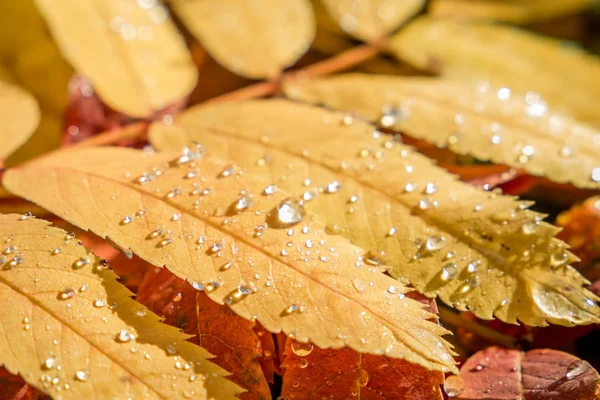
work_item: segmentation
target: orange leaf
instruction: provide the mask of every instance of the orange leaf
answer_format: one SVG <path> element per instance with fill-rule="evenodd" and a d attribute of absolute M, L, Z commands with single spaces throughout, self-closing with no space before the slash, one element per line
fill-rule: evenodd
<path fill-rule="evenodd" d="M 362 354 L 348 348 L 343 348 L 338 350 L 320 349 L 310 344 L 302 344 L 288 338 L 284 349 L 282 397 L 292 400 L 332 398 L 348 399 L 375 400 L 393 399 L 428 400 L 442 399 L 441 385 L 444 381 L 444 375 L 436 371 L 432 371 L 407 361 L 381 356 Z M 408 296 L 429 305 L 428 311 L 436 314 L 437 308 L 434 300 L 428 299 L 417 292 L 409 292 Z"/>
<path fill-rule="evenodd" d="M 467 360 L 461 369 L 461 376 L 464 381 L 464 390 L 456 398 L 462 400 L 490 399 L 501 400 L 511 400 L 515 399 L 530 400 L 553 400 L 564 399 L 591 400 L 596 399 L 600 393 L 597 382 L 600 378 L 597 372 L 586 362 L 570 354 L 551 349 L 533 350 L 525 353 L 515 350 L 504 349 L 497 347 L 491 347 L 477 353 Z M 448 386 L 452 381 L 448 380 L 446 384 L 446 392 L 461 392 L 461 384 Z M 453 380 L 459 382 L 460 377 Z"/>
<path fill-rule="evenodd" d="M 261 341 L 253 329 L 255 324 L 236 315 L 228 306 L 220 305 L 210 300 L 205 293 L 196 290 L 184 280 L 178 278 L 165 269 L 154 268 L 149 271 L 140 284 L 137 300 L 158 314 L 165 317 L 165 323 L 181 328 L 186 334 L 195 335 L 190 341 L 203 347 L 216 357 L 210 360 L 231 372 L 230 379 L 249 391 L 240 395 L 241 400 L 270 400 L 271 396 L 267 381 L 261 369 L 260 359 L 263 354 Z"/>

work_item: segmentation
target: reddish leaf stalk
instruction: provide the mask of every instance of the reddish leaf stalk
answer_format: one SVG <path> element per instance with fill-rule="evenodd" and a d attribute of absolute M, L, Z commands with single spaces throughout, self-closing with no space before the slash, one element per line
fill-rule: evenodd
<path fill-rule="evenodd" d="M 288 79 L 303 79 L 312 78 L 345 70 L 361 63 L 375 56 L 383 48 L 383 42 L 360 45 L 325 60 L 296 71 L 291 71 L 283 75 L 282 79 L 259 82 L 211 99 L 205 103 L 213 103 L 225 101 L 238 101 L 275 95 L 280 91 L 282 82 Z M 104 132 L 73 145 L 70 147 L 87 147 L 113 144 L 125 140 L 140 139 L 146 134 L 147 120 Z"/>

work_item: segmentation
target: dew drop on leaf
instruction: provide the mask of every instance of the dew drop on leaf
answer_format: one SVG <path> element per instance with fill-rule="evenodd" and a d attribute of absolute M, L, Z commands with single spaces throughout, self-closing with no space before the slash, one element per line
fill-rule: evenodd
<path fill-rule="evenodd" d="M 267 196 L 274 194 L 278 191 L 278 186 L 273 184 L 272 185 L 268 185 L 263 191 L 263 194 Z"/>
<path fill-rule="evenodd" d="M 587 361 L 583 360 L 576 360 L 570 364 L 567 368 L 566 376 L 568 379 L 572 379 L 594 369 Z"/>
<path fill-rule="evenodd" d="M 63 300 L 67 300 L 71 298 L 75 295 L 75 290 L 72 288 L 68 288 L 59 293 L 58 298 L 58 299 Z"/>
<path fill-rule="evenodd" d="M 430 236 L 426 241 L 425 246 L 427 250 L 433 252 L 438 251 L 445 247 L 445 239 L 444 237 L 436 236 Z"/>
<path fill-rule="evenodd" d="M 441 272 L 441 276 L 440 276 L 443 281 L 447 281 L 456 277 L 457 273 L 458 267 L 456 264 L 452 263 L 447 263 L 443 268 Z"/>
<path fill-rule="evenodd" d="M 304 219 L 306 212 L 303 206 L 296 199 L 288 198 L 279 203 L 268 215 L 267 220 L 268 225 L 274 228 L 286 228 L 298 224 Z"/>
<path fill-rule="evenodd" d="M 298 367 L 303 369 L 307 367 L 308 367 L 308 360 L 304 359 L 306 358 L 302 358 L 298 360 Z"/>
<path fill-rule="evenodd" d="M 42 365 L 44 369 L 51 369 L 58 365 L 58 361 L 57 358 L 53 357 L 48 357 L 43 363 Z"/>
<path fill-rule="evenodd" d="M 237 214 L 242 212 L 250 208 L 253 204 L 253 200 L 248 196 L 240 196 L 237 201 L 232 204 L 229 209 L 232 213 Z"/>
<path fill-rule="evenodd" d="M 444 383 L 444 390 L 449 397 L 456 397 L 460 395 L 464 391 L 465 385 L 463 378 L 455 375 L 450 375 L 452 376 L 447 377 Z"/>
<path fill-rule="evenodd" d="M 558 268 L 566 264 L 569 258 L 569 254 L 563 251 L 559 251 L 551 254 L 550 261 L 552 269 L 553 268 Z"/>
<path fill-rule="evenodd" d="M 308 356 L 313 351 L 314 347 L 315 346 L 311 343 L 301 343 L 293 341 L 291 345 L 291 349 L 294 354 L 298 356 L 303 357 Z"/>
<path fill-rule="evenodd" d="M 331 194 L 336 193 L 341 189 L 341 185 L 339 181 L 333 181 L 324 186 L 323 191 L 324 193 Z"/>
<path fill-rule="evenodd" d="M 130 332 L 126 329 L 122 329 L 116 337 L 116 341 L 123 343 L 129 342 L 135 339 L 135 335 Z"/>
<path fill-rule="evenodd" d="M 368 384 L 369 380 L 369 376 L 368 372 L 364 369 L 360 369 L 359 372 L 359 382 L 362 387 L 364 387 Z"/>
<path fill-rule="evenodd" d="M 77 380 L 83 382 L 88 380 L 88 372 L 84 370 L 78 370 L 77 372 L 76 370 L 75 376 Z"/>

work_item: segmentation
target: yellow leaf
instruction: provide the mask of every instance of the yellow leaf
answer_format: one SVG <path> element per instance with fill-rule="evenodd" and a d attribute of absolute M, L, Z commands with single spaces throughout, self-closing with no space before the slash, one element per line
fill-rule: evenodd
<path fill-rule="evenodd" d="M 28 139 L 34 132 L 40 120 L 40 111 L 38 105 L 33 96 L 17 87 L 4 82 L 0 81 L 0 142 L 3 144 L 0 148 L 0 161 L 10 155 Z"/>
<path fill-rule="evenodd" d="M 597 111 L 596 102 L 600 95 L 600 63 L 596 57 L 587 54 L 581 50 L 566 46 L 560 42 L 506 26 L 484 23 L 471 23 L 455 20 L 444 20 L 422 17 L 408 26 L 392 38 L 389 49 L 399 58 L 421 68 L 428 68 L 445 76 L 471 82 L 488 82 L 495 87 L 507 87 L 517 94 L 530 93 L 531 101 L 542 104 L 551 104 L 557 112 L 566 113 L 580 120 L 600 125 L 600 115 Z M 536 92 L 542 96 L 542 100 L 536 99 Z"/>
<path fill-rule="evenodd" d="M 478 0 L 433 0 L 429 7 L 429 13 L 434 16 L 493 20 L 516 23 L 527 23 L 552 19 L 575 14 L 593 6 L 595 2 L 594 0 L 520 0 L 516 1 Z"/>
<path fill-rule="evenodd" d="M 513 198 L 483 191 L 459 181 L 425 157 L 375 130 L 373 126 L 345 114 L 280 100 L 264 100 L 221 104 L 193 108 L 179 115 L 171 126 L 154 124 L 150 132 L 151 141 L 159 150 L 171 149 L 191 140 L 202 142 L 211 153 L 234 161 L 249 173 L 262 175 L 289 191 L 305 198 L 308 209 L 326 221 L 331 231 L 338 232 L 393 267 L 390 274 L 403 281 L 409 280 L 420 292 L 432 297 L 437 294 L 443 301 L 462 310 L 469 310 L 481 318 L 490 319 L 494 315 L 504 321 L 515 322 L 519 319 L 529 325 L 544 325 L 546 321 L 564 325 L 593 323 L 600 321 L 600 309 L 592 302 L 598 298 L 581 286 L 588 282 L 567 264 L 576 258 L 566 251 L 566 245 L 553 237 L 559 229 L 541 221 L 542 215 L 526 209 L 529 203 L 517 202 Z M 327 194 L 328 183 L 339 182 L 341 189 L 334 195 Z M 315 188 L 324 192 L 311 201 Z"/>
<path fill-rule="evenodd" d="M 142 151 L 120 148 L 64 150 L 7 172 L 2 182 L 12 192 L 30 199 L 81 228 L 90 230 L 133 252 L 157 266 L 165 266 L 176 275 L 189 281 L 199 290 L 205 290 L 210 298 L 220 304 L 228 304 L 239 315 L 250 320 L 257 320 L 271 332 L 284 332 L 302 342 L 310 341 L 321 348 L 337 348 L 348 346 L 358 351 L 403 358 L 431 369 L 446 371 L 455 369 L 448 345 L 440 336 L 448 331 L 427 319 L 436 317 L 423 309 L 420 303 L 404 296 L 408 289 L 380 271 L 383 267 L 371 256 L 341 237 L 325 233 L 325 226 L 305 213 L 303 206 L 272 186 L 275 182 L 244 173 L 226 162 L 210 158 L 199 159 L 201 149 L 189 148 L 180 156 L 175 153 L 146 154 Z M 333 181 L 330 191 L 337 190 Z"/>
<path fill-rule="evenodd" d="M 286 67 L 294 63 L 308 50 L 315 34 L 315 25 L 313 11 L 308 0 L 254 0 L 250 2 L 241 2 L 237 0 L 171 0 L 173 7 L 177 14 L 210 54 L 225 67 L 242 76 L 253 78 L 275 78 Z"/>
<path fill-rule="evenodd" d="M 359 1 L 353 0 L 321 0 L 325 8 L 329 13 L 330 17 L 337 22 L 344 31 L 353 36 L 362 40 L 371 41 L 378 39 L 392 32 L 423 8 L 425 0 L 363 0 Z"/>
<path fill-rule="evenodd" d="M 99 95 L 108 105 L 132 117 L 145 117 L 187 96 L 196 84 L 196 71 L 184 42 L 170 19 L 166 8 L 161 4 L 150 2 L 136 2 L 112 0 L 93 0 L 89 1 L 67 0 L 36 0 L 36 4 L 47 21 L 54 36 L 66 57 L 78 71 L 90 79 Z"/>
<path fill-rule="evenodd" d="M 0 37 L 5 38 L 0 43 L 0 74 L 6 82 L 20 86 L 34 96 L 38 102 L 41 110 L 41 120 L 36 131 L 27 142 L 5 161 L 5 165 L 13 165 L 22 162 L 58 147 L 61 135 L 62 118 L 67 105 L 67 90 L 68 82 L 72 74 L 72 70 L 62 57 L 49 35 L 43 19 L 38 13 L 32 0 L 5 1 L 0 16 Z"/>
<path fill-rule="evenodd" d="M 568 117 L 553 114 L 546 110 L 546 104 L 530 104 L 522 97 L 512 97 L 509 90 L 483 86 L 477 87 L 457 82 L 431 78 L 413 78 L 356 74 L 350 74 L 287 85 L 286 92 L 291 98 L 342 110 L 352 111 L 385 128 L 390 128 L 427 141 L 461 154 L 470 154 L 480 159 L 521 168 L 532 174 L 546 176 L 559 183 L 569 182 L 584 188 L 600 188 L 600 136 L 598 131 Z"/>
<path fill-rule="evenodd" d="M 154 399 L 177 398 L 234 398 L 241 389 L 223 378 L 225 371 L 205 359 L 210 354 L 202 348 L 185 341 L 185 336 L 175 329 L 159 323 L 159 317 L 131 299 L 131 293 L 116 280 L 117 276 L 105 268 L 106 264 L 78 243 L 76 236 L 51 226 L 49 222 L 15 214 L 0 215 L 0 241 L 5 247 L 1 256 L 3 267 L 0 273 L 0 333 L 4 339 L 0 343 L 0 361 L 11 373 L 20 374 L 28 383 L 57 398 L 72 399 L 129 397 Z"/>

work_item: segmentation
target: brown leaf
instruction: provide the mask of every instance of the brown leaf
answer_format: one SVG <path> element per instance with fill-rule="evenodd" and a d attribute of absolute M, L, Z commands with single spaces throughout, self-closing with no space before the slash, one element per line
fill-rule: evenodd
<path fill-rule="evenodd" d="M 197 291 L 188 283 L 164 269 L 154 268 L 148 271 L 141 284 L 136 299 L 161 316 L 165 317 L 165 323 L 182 329 L 185 333 L 193 336 L 189 341 L 203 347 L 216 356 L 210 360 L 233 374 L 228 378 L 249 391 L 240 395 L 241 400 L 264 400 L 271 399 L 271 394 L 259 362 L 263 352 L 260 339 L 253 330 L 254 324 L 236 315 L 229 307 L 212 302 L 205 293 Z"/>
<path fill-rule="evenodd" d="M 28 385 L 20 376 L 12 374 L 2 367 L 0 367 L 0 400 L 50 400 L 51 398 L 38 390 Z"/>
<path fill-rule="evenodd" d="M 464 390 L 455 399 L 460 400 L 476 400 L 483 399 L 506 400 L 596 400 L 600 394 L 598 383 L 600 376 L 588 363 L 570 354 L 555 350 L 534 350 L 524 353 L 514 350 L 509 350 L 496 347 L 491 347 L 477 353 L 467 360 L 461 368 L 461 376 L 464 382 Z M 459 379 L 447 380 L 446 391 L 455 393 L 460 392 L 461 386 Z M 452 381 L 457 383 L 449 385 Z"/>
<path fill-rule="evenodd" d="M 361 354 L 347 348 L 336 350 L 322 350 L 310 344 L 302 344 L 288 338 L 284 351 L 282 396 L 291 400 L 306 400 L 326 398 L 377 400 L 389 399 L 400 400 L 428 400 L 443 399 L 440 386 L 444 380 L 444 375 L 404 361 L 381 356 Z M 413 291 L 410 296 L 430 306 L 430 311 L 435 312 L 435 302 Z"/>
<path fill-rule="evenodd" d="M 563 229 L 558 236 L 570 245 L 573 252 L 582 260 L 578 263 L 574 264 L 574 267 L 580 270 L 589 280 L 593 282 L 600 279 L 600 196 L 595 196 L 588 199 L 580 205 L 576 205 L 567 211 L 565 211 L 558 216 L 556 221 Z"/>

